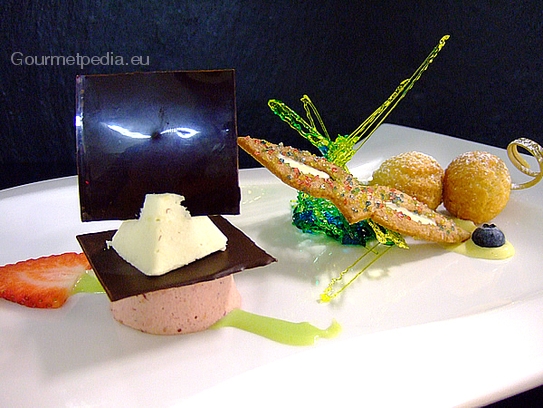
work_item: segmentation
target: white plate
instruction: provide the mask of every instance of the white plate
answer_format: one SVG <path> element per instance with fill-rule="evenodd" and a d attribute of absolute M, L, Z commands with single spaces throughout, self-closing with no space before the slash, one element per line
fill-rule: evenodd
<path fill-rule="evenodd" d="M 357 401 L 372 406 L 397 404 L 427 406 L 477 405 L 492 402 L 543 383 L 543 285 L 541 225 L 543 221 L 542 184 L 525 191 L 513 191 L 508 207 L 495 220 L 516 248 L 518 254 L 508 261 L 490 261 L 466 258 L 443 250 L 437 245 L 411 242 L 411 250 L 394 249 L 377 262 L 372 271 L 381 273 L 381 278 L 361 277 L 331 305 L 316 302 L 329 280 L 352 262 L 363 249 L 342 246 L 329 239 L 302 233 L 290 225 L 290 202 L 297 194 L 263 169 L 241 170 L 242 215 L 228 218 L 280 262 L 235 275 L 245 310 L 292 321 L 307 321 L 324 328 L 335 318 L 344 327 L 340 338 L 320 341 L 313 347 L 290 347 L 238 330 L 229 328 L 182 336 L 164 337 L 143 334 L 116 323 L 110 316 L 106 295 L 76 294 L 60 310 L 34 310 L 0 300 L 0 406 L 197 406 L 230 401 L 246 406 L 273 404 L 313 406 Z M 68 251 L 80 251 L 74 235 L 116 227 L 118 222 L 80 223 L 76 177 L 68 177 L 0 191 L 0 265 L 24 259 Z M 459 153 L 482 148 L 500 156 L 509 163 L 503 150 L 419 130 L 384 124 L 350 163 L 351 171 L 363 179 L 387 157 L 408 150 L 418 150 L 434 156 L 445 167 Z M 522 174 L 512 170 L 514 181 L 522 181 Z"/>

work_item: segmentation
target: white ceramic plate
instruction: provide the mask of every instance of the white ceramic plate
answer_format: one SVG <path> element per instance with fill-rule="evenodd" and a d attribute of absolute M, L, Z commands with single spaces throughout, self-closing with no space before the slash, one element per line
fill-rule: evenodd
<path fill-rule="evenodd" d="M 320 341 L 313 347 L 290 347 L 241 331 L 229 328 L 182 336 L 164 337 L 143 334 L 116 323 L 110 316 L 106 295 L 78 294 L 59 310 L 34 310 L 0 300 L 0 406 L 197 406 L 228 401 L 247 406 L 274 404 L 311 406 L 358 402 L 371 406 L 390 405 L 445 406 L 486 404 L 543 383 L 543 285 L 541 224 L 543 220 L 542 185 L 523 191 L 513 191 L 508 207 L 495 220 L 518 251 L 513 259 L 502 261 L 477 260 L 446 252 L 436 245 L 410 241 L 411 250 L 393 249 L 375 264 L 370 275 L 361 277 L 333 303 L 321 304 L 316 301 L 330 279 L 355 260 L 362 248 L 341 246 L 328 238 L 303 234 L 290 224 L 290 200 L 296 197 L 295 191 L 281 184 L 264 169 L 241 170 L 242 214 L 228 219 L 279 260 L 276 264 L 235 275 L 245 310 L 292 321 L 307 321 L 324 328 L 335 318 L 344 328 L 339 338 Z M 80 250 L 74 235 L 116 227 L 118 222 L 80 223 L 76 177 L 68 177 L 0 191 L 0 265 L 39 256 Z M 444 167 L 459 153 L 482 148 L 498 155 L 509 163 L 503 150 L 431 133 L 393 125 L 383 125 L 350 163 L 350 170 L 363 179 L 387 157 L 404 151 L 418 150 L 434 156 Z M 523 175 L 511 170 L 514 181 L 523 181 Z"/>

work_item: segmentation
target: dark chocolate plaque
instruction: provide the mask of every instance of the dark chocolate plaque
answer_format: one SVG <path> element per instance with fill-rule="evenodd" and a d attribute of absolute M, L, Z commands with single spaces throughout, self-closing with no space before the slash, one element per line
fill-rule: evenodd
<path fill-rule="evenodd" d="M 260 248 L 242 232 L 221 216 L 212 216 L 211 219 L 215 224 L 228 238 L 227 250 L 216 252 L 183 267 L 160 276 L 147 276 L 121 258 L 113 248 L 107 248 L 106 241 L 112 240 L 115 230 L 79 235 L 77 238 L 95 273 L 112 302 L 127 297 L 159 290 L 188 285 L 220 278 L 247 269 L 268 265 L 277 260 Z"/>
<path fill-rule="evenodd" d="M 233 70 L 183 71 L 78 76 L 76 83 L 76 129 L 78 174 L 81 214 L 82 221 L 138 218 L 146 193 L 176 193 L 185 196 L 184 206 L 194 215 L 239 214 L 240 191 L 238 181 L 237 130 L 235 96 L 235 75 Z"/>

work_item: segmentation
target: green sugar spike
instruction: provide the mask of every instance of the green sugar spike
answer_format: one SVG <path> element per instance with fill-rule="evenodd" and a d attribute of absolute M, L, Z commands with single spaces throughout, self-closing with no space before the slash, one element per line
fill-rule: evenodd
<path fill-rule="evenodd" d="M 270 109 L 292 128 L 297 131 L 300 135 L 308 140 L 321 151 L 327 149 L 331 141 L 328 136 L 323 136 L 317 129 L 315 126 L 311 116 L 309 116 L 310 124 L 294 111 L 282 102 L 276 99 L 272 99 L 267 102 Z M 321 117 L 317 114 L 319 121 Z M 308 112 L 307 107 L 305 112 Z"/>
<path fill-rule="evenodd" d="M 255 314 L 238 309 L 234 309 L 210 328 L 217 329 L 223 327 L 234 327 L 269 339 L 284 344 L 296 346 L 304 346 L 313 345 L 317 339 L 321 338 L 330 339 L 336 337 L 341 331 L 341 326 L 334 319 L 330 326 L 326 329 L 320 329 L 306 322 L 296 323 Z"/>
<path fill-rule="evenodd" d="M 311 126 L 316 130 L 316 126 L 312 114 L 315 115 L 327 141 L 330 141 L 330 137 L 325 125 L 318 111 L 308 95 L 304 95 L 301 99 L 303 105 L 306 112 L 306 115 L 311 124 Z"/>
<path fill-rule="evenodd" d="M 320 296 L 320 302 L 324 303 L 328 303 L 345 290 L 374 264 L 380 258 L 386 254 L 393 246 L 384 245 L 385 249 L 380 252 L 376 251 L 377 246 L 383 244 L 377 243 L 363 254 L 351 265 L 340 273 L 338 277 L 332 279 L 327 287 Z M 364 257 L 372 252 L 376 256 L 371 260 L 345 284 L 334 292 L 334 286 L 342 281 L 346 273 L 352 269 L 360 262 L 364 259 Z"/>
<path fill-rule="evenodd" d="M 322 119 L 314 105 L 306 94 L 301 98 L 309 123 L 282 102 L 275 99 L 268 100 L 268 107 L 292 128 L 318 148 L 328 160 L 341 167 L 346 168 L 347 163 L 369 138 L 420 78 L 444 46 L 450 35 L 444 35 L 439 42 L 411 77 L 401 82 L 388 99 L 367 118 L 360 126 L 347 136 L 339 136 L 332 142 Z M 315 115 L 324 135 L 318 131 L 312 115 Z M 354 146 L 360 141 L 362 141 L 355 150 Z"/>
<path fill-rule="evenodd" d="M 446 41 L 450 38 L 450 35 L 446 35 L 441 38 L 439 42 L 423 62 L 416 70 L 411 77 L 401 82 L 400 84 L 386 101 L 356 129 L 348 136 L 349 142 L 353 146 L 362 139 L 362 143 L 357 147 L 356 151 L 360 149 L 373 133 L 397 105 L 420 78 L 434 60 L 437 55 L 445 45 Z"/>
<path fill-rule="evenodd" d="M 348 162 L 363 145 L 394 109 L 397 105 L 420 78 L 444 46 L 446 42 L 450 37 L 448 34 L 442 37 L 437 45 L 412 75 L 411 77 L 403 81 L 399 85 L 385 102 L 378 108 L 354 131 L 345 137 L 339 136 L 330 148 L 327 159 L 344 168 Z M 354 147 L 361 139 L 362 141 L 355 150 Z"/>
<path fill-rule="evenodd" d="M 367 220 L 369 226 L 372 228 L 375 234 L 377 241 L 384 245 L 395 245 L 399 247 L 405 249 L 410 249 L 401 234 L 395 231 L 390 230 L 376 223 L 370 219 Z"/>

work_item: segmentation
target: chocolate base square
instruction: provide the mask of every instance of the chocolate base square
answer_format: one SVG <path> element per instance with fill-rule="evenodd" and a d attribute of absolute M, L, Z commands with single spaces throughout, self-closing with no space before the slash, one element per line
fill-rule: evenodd
<path fill-rule="evenodd" d="M 87 257 L 97 277 L 101 283 L 111 301 L 119 300 L 127 297 L 159 290 L 188 285 L 219 278 L 248 269 L 264 266 L 276 261 L 276 259 L 268 254 L 260 248 L 242 232 L 221 216 L 211 216 L 210 218 L 228 239 L 226 250 L 213 253 L 199 260 L 161 276 L 147 276 L 121 258 L 113 248 L 108 248 L 105 242 L 111 240 L 116 230 L 79 235 L 76 237 Z"/>

